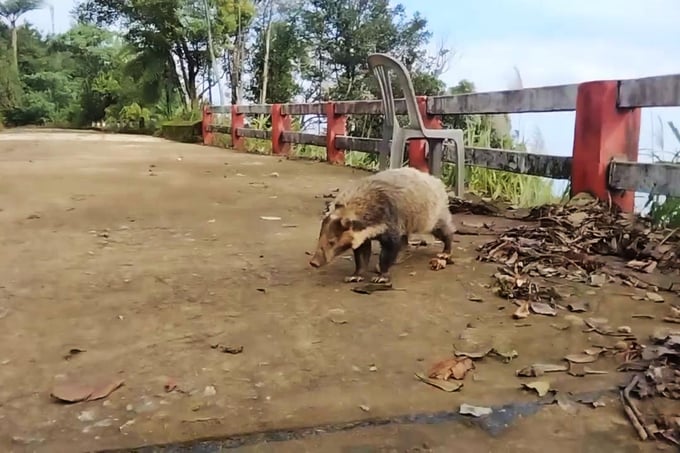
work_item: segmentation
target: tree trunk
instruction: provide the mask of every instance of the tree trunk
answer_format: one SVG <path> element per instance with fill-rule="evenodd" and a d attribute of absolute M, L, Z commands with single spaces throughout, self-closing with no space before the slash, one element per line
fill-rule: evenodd
<path fill-rule="evenodd" d="M 260 103 L 265 105 L 267 96 L 269 62 L 271 38 L 272 24 L 273 0 L 270 0 L 268 4 L 268 13 L 265 9 L 266 28 L 265 43 L 265 52 L 263 66 L 263 74 L 261 91 L 260 96 Z"/>
<path fill-rule="evenodd" d="M 16 22 L 12 21 L 10 24 L 11 30 L 11 43 L 13 55 L 13 59 L 12 62 L 15 70 L 18 74 L 18 42 Z"/>
<path fill-rule="evenodd" d="M 190 67 L 188 72 L 189 72 L 187 83 L 187 93 L 190 102 L 190 106 L 192 111 L 198 107 L 198 100 L 196 82 L 196 73 L 194 69 Z"/>
<path fill-rule="evenodd" d="M 242 99 L 242 83 L 241 76 L 243 72 L 242 57 L 242 49 L 241 36 L 238 35 L 233 49 L 231 53 L 231 57 L 229 63 L 230 68 L 231 90 L 231 104 L 240 104 Z"/>

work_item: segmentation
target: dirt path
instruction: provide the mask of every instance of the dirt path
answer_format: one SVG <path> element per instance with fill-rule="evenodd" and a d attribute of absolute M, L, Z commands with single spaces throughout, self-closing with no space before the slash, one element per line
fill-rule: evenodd
<path fill-rule="evenodd" d="M 309 268 L 307 252 L 314 248 L 323 201 L 319 196 L 364 173 L 323 164 L 249 155 L 149 138 L 91 133 L 19 131 L 0 135 L 0 451 L 79 451 L 129 447 L 264 430 L 342 422 L 357 419 L 456 409 L 462 403 L 489 405 L 537 399 L 520 388 L 514 370 L 538 362 L 557 362 L 566 354 L 611 339 L 581 332 L 577 319 L 566 319 L 536 316 L 520 322 L 510 318 L 514 306 L 493 296 L 485 286 L 496 267 L 474 261 L 474 247 L 486 238 L 460 236 L 456 264 L 439 273 L 427 270 L 427 261 L 439 246 L 422 247 L 394 272 L 396 291 L 363 295 L 352 292 L 341 280 L 353 267 L 345 258 L 320 271 Z M 521 422 L 507 434 L 523 452 L 553 450 L 556 435 L 573 451 L 644 451 L 613 400 L 608 408 L 579 407 L 575 415 L 553 406 Z M 480 429 L 446 425 L 399 427 L 387 427 L 324 436 L 274 447 L 278 451 L 343 451 L 346 442 L 380 446 L 388 437 L 399 451 L 425 443 L 442 451 L 496 451 L 506 441 L 492 440 Z M 481 361 L 461 392 L 447 394 L 414 379 L 414 372 L 424 371 L 434 362 L 447 357 L 461 339 L 519 353 L 510 364 L 489 357 Z M 633 301 L 624 287 L 609 286 L 598 290 L 579 285 L 565 289 L 592 306 L 584 316 L 607 317 L 613 325 L 628 325 L 642 337 L 659 327 L 659 321 L 630 318 L 634 312 L 664 316 L 667 304 Z M 103 400 L 65 406 L 48 397 L 53 384 L 67 379 L 98 379 L 124 378 L 125 385 Z M 602 360 L 597 365 L 611 373 L 577 378 L 558 372 L 548 379 L 561 392 L 612 388 L 625 377 L 613 371 L 614 361 Z M 345 324 L 329 320 L 330 309 L 344 309 Z M 210 347 L 214 344 L 245 348 L 238 354 L 229 354 Z M 164 392 L 168 379 L 175 380 L 180 391 Z M 262 444 L 247 447 L 245 451 L 275 451 Z M 591 439 L 598 448 L 582 450 L 583 439 Z M 67 360 L 63 357 L 74 347 L 85 351 Z M 262 220 L 260 216 L 276 216 L 282 220 Z M 468 300 L 474 293 L 482 302 Z"/>

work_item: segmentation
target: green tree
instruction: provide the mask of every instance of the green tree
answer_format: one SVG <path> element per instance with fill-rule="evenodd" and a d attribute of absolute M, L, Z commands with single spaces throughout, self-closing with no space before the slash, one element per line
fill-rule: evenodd
<path fill-rule="evenodd" d="M 165 1 L 151 0 L 141 0 L 133 2 L 125 0 L 86 0 L 78 8 L 78 15 L 84 21 L 104 26 L 118 26 L 124 30 L 123 35 L 126 41 L 139 53 L 149 52 L 156 58 L 162 58 L 167 66 L 168 71 L 164 71 L 169 77 L 165 82 L 176 84 L 176 88 L 181 91 L 189 107 L 194 108 L 198 106 L 199 96 L 198 85 L 200 76 L 205 75 L 210 66 L 208 47 L 208 34 L 205 5 L 209 8 L 208 14 L 211 18 L 213 43 L 218 52 L 222 52 L 233 45 L 232 39 L 242 23 L 248 23 L 254 12 L 252 5 L 246 0 L 169 0 Z M 170 76 L 171 72 L 179 76 Z"/>
<path fill-rule="evenodd" d="M 21 87 L 19 78 L 16 71 L 0 70 L 0 121 L 3 121 L 3 113 L 18 104 L 21 95 Z M 3 44 L 3 42 L 9 42 L 10 33 L 8 28 L 4 23 L 0 22 L 0 67 L 7 68 L 13 64 L 10 49 Z"/>
<path fill-rule="evenodd" d="M 307 98 L 316 101 L 328 99 L 346 100 L 366 98 L 367 60 L 368 55 L 377 52 L 389 53 L 402 60 L 408 69 L 413 69 L 415 63 L 426 54 L 425 47 L 431 35 L 427 28 L 427 21 L 418 14 L 408 18 L 402 5 L 391 7 L 388 0 L 307 0 L 302 2 L 296 14 L 301 39 L 306 44 L 311 63 L 303 68 L 308 84 Z"/>
<path fill-rule="evenodd" d="M 17 22 L 21 16 L 31 11 L 41 8 L 43 4 L 42 0 L 5 0 L 0 3 L 0 16 L 6 20 L 10 28 L 11 35 L 12 57 L 12 63 L 15 71 L 18 71 L 18 47 Z"/>
<path fill-rule="evenodd" d="M 84 125 L 104 119 L 108 107 L 118 102 L 121 94 L 122 87 L 126 86 L 122 71 L 125 60 L 125 52 L 124 43 L 112 32 L 87 24 L 77 24 L 67 32 L 55 38 L 50 46 L 51 51 L 61 55 L 62 70 L 78 87 L 74 99 L 72 111 L 68 115 L 69 120 L 78 125 Z"/>
<path fill-rule="evenodd" d="M 264 103 L 282 103 L 289 102 L 301 92 L 301 87 L 296 81 L 297 67 L 304 49 L 297 35 L 295 27 L 287 21 L 279 21 L 270 23 L 271 31 L 271 37 L 266 77 L 264 72 L 266 48 L 266 30 L 259 30 L 254 46 L 252 59 L 250 65 L 252 77 L 249 89 L 253 101 L 260 102 L 262 98 L 262 92 L 265 77 L 267 78 L 266 91 L 264 98 Z"/>

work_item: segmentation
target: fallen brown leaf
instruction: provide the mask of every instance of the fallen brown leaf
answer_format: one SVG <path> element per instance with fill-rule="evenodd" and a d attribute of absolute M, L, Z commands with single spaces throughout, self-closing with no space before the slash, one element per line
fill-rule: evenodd
<path fill-rule="evenodd" d="M 213 349 L 217 349 L 221 352 L 231 354 L 239 354 L 243 352 L 244 348 L 245 347 L 241 345 L 237 346 L 225 345 L 218 344 L 214 344 L 210 346 Z"/>
<path fill-rule="evenodd" d="M 60 400 L 64 402 L 73 403 L 83 401 L 90 397 L 93 391 L 93 387 L 92 386 L 76 382 L 64 382 L 55 385 L 51 393 L 51 396 L 56 399 Z"/>
<path fill-rule="evenodd" d="M 567 307 L 569 311 L 577 313 L 581 312 L 585 312 L 587 311 L 586 304 L 582 302 L 574 302 L 576 303 L 571 303 L 567 305 Z"/>
<path fill-rule="evenodd" d="M 540 315 L 551 316 L 557 316 L 557 311 L 553 307 L 546 303 L 535 302 L 531 302 L 530 307 L 533 312 Z"/>
<path fill-rule="evenodd" d="M 577 363 L 591 363 L 596 361 L 598 356 L 586 354 L 570 354 L 566 356 L 565 355 L 565 359 L 570 362 Z"/>
<path fill-rule="evenodd" d="M 85 352 L 87 351 L 82 349 L 76 348 L 71 348 L 68 353 L 63 356 L 64 360 L 69 360 L 73 358 L 75 356 L 81 353 Z"/>
<path fill-rule="evenodd" d="M 550 389 L 550 383 L 546 381 L 534 381 L 527 383 L 522 383 L 522 386 L 526 389 L 532 390 L 536 392 L 540 398 L 546 395 Z"/>
<path fill-rule="evenodd" d="M 520 377 L 540 377 L 546 373 L 553 372 L 563 372 L 568 370 L 568 367 L 563 365 L 549 364 L 535 364 L 516 371 L 516 375 Z"/>
<path fill-rule="evenodd" d="M 416 373 L 415 376 L 423 382 L 447 392 L 454 392 L 459 390 L 463 387 L 464 383 L 457 381 L 452 381 L 437 379 L 430 378 L 420 373 Z"/>
<path fill-rule="evenodd" d="M 105 380 L 94 383 L 85 383 L 73 380 L 69 381 L 61 382 L 55 385 L 50 395 L 54 398 L 63 402 L 73 403 L 83 401 L 91 401 L 104 398 L 108 396 L 114 391 L 124 384 L 124 379 L 113 379 L 111 380 Z"/>
<path fill-rule="evenodd" d="M 347 318 L 345 314 L 345 310 L 338 308 L 333 308 L 335 309 L 330 309 L 328 312 L 328 316 L 329 320 L 335 324 L 345 324 L 348 322 Z"/>
<path fill-rule="evenodd" d="M 653 292 L 647 292 L 646 294 L 646 298 L 651 301 L 657 303 L 663 303 L 665 299 L 660 294 Z"/>
<path fill-rule="evenodd" d="M 464 403 L 459 407 L 459 413 L 462 415 L 470 415 L 474 417 L 479 417 L 491 414 L 494 411 L 488 407 L 475 406 Z"/>
<path fill-rule="evenodd" d="M 86 400 L 90 401 L 101 399 L 106 397 L 124 384 L 124 379 L 117 379 L 112 381 L 104 382 L 100 383 L 94 387 L 92 393 Z"/>
<path fill-rule="evenodd" d="M 469 371 L 475 368 L 473 360 L 468 357 L 454 357 L 435 363 L 430 370 L 427 376 L 434 379 L 448 380 L 450 378 L 458 380 L 463 380 L 468 371 Z"/>
<path fill-rule="evenodd" d="M 513 314 L 513 318 L 518 319 L 522 319 L 527 318 L 530 314 L 529 307 L 529 303 L 525 301 L 526 302 L 521 302 L 521 304 L 516 310 Z"/>
<path fill-rule="evenodd" d="M 483 358 L 489 354 L 492 350 L 492 348 L 488 348 L 477 351 L 454 351 L 454 355 L 458 357 L 468 357 L 472 359 L 479 359 Z"/>

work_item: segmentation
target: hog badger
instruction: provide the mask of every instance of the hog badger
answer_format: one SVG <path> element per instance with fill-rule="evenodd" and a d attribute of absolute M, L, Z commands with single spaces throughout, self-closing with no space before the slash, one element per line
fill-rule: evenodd
<path fill-rule="evenodd" d="M 333 202 L 329 203 L 322 221 L 316 251 L 309 263 L 313 267 L 318 268 L 324 266 L 351 247 L 354 253 L 355 273 L 345 278 L 346 282 L 361 282 L 371 256 L 371 240 L 377 240 L 381 246 L 377 275 L 370 280 L 376 283 L 390 283 L 389 269 L 395 264 L 402 247 L 408 246 L 408 235 L 413 234 L 431 234 L 444 243 L 443 251 L 434 259 L 444 265 L 450 261 L 453 235 L 456 231 L 449 209 L 446 188 L 440 179 L 413 168 L 406 167 L 382 171 L 370 176 L 359 179 L 339 193 Z"/>

